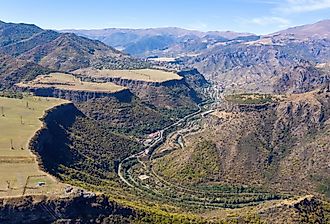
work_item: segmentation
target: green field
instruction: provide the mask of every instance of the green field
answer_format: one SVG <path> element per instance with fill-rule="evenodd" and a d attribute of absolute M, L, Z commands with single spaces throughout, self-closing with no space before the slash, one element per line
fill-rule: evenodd
<path fill-rule="evenodd" d="M 277 95 L 261 94 L 257 94 L 242 94 L 228 95 L 225 97 L 226 101 L 233 103 L 240 104 L 262 104 L 274 102 L 283 98 L 283 96 Z"/>
<path fill-rule="evenodd" d="M 179 80 L 183 78 L 177 74 L 173 72 L 164 71 L 160 70 L 153 69 L 149 69 L 127 70 L 113 70 L 105 69 L 99 70 L 97 69 L 87 68 L 85 69 L 80 69 L 75 71 L 74 73 L 89 77 L 98 78 L 105 78 L 109 77 L 125 79 L 132 80 L 136 80 L 150 82 L 163 82 L 171 80 Z"/>
<path fill-rule="evenodd" d="M 46 110 L 63 103 L 68 102 L 63 100 L 51 98 L 44 98 L 28 96 L 22 99 L 6 98 L 0 96 L 0 183 L 0 197 L 22 195 L 22 194 L 26 185 L 25 194 L 44 193 L 50 192 L 54 193 L 61 190 L 62 185 L 57 183 L 55 179 L 40 170 L 35 157 L 28 148 L 29 141 L 34 135 L 36 131 L 42 127 L 42 123 L 39 118 L 43 116 Z M 42 187 L 36 187 L 37 182 L 44 182 L 47 184 Z"/>
<path fill-rule="evenodd" d="M 46 88 L 53 87 L 58 89 L 69 90 L 83 91 L 98 92 L 104 92 L 108 93 L 117 92 L 122 90 L 126 88 L 109 82 L 105 83 L 88 82 L 82 81 L 78 78 L 74 77 L 73 75 L 62 73 L 52 73 L 47 75 L 41 75 L 32 81 L 25 83 L 20 83 L 16 85 L 20 87 L 41 88 Z"/>

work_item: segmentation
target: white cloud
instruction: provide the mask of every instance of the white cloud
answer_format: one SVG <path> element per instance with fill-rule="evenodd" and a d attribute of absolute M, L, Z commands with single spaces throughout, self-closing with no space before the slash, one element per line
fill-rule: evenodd
<path fill-rule="evenodd" d="M 315 11 L 326 9 L 329 9 L 330 7 L 330 0 L 286 0 L 285 3 L 280 4 L 276 9 L 276 11 L 285 13 L 289 14 L 290 13 L 299 13 Z"/>
<path fill-rule="evenodd" d="M 245 20 L 245 23 L 258 25 L 261 26 L 275 26 L 278 28 L 284 28 L 289 26 L 290 25 L 290 21 L 287 19 L 280 17 L 272 16 L 268 17 L 264 16 L 266 17 L 260 17 L 254 18 L 250 20 Z"/>
<path fill-rule="evenodd" d="M 264 13 L 269 13 L 258 17 L 249 19 L 245 18 L 239 18 L 238 22 L 242 25 L 253 25 L 263 30 L 269 30 L 284 29 L 289 27 L 295 25 L 291 20 L 297 14 L 301 14 L 309 12 L 313 12 L 316 13 L 321 10 L 330 10 L 330 0 L 250 0 L 256 3 L 269 5 L 271 7 L 268 7 L 269 11 Z"/>

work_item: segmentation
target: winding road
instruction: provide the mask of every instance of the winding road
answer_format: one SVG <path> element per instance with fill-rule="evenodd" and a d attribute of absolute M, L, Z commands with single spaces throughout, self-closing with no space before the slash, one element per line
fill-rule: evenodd
<path fill-rule="evenodd" d="M 195 133 L 196 129 L 194 126 L 195 120 L 191 121 L 188 120 L 195 116 L 199 116 L 201 120 L 202 118 L 214 111 L 202 106 L 209 104 L 208 101 L 198 105 L 198 110 L 192 113 L 187 115 L 183 118 L 159 131 L 159 135 L 150 146 L 139 152 L 129 156 L 124 159 L 119 163 L 117 173 L 119 177 L 127 186 L 144 194 L 146 194 L 152 197 L 160 197 L 166 200 L 171 200 L 183 205 L 201 206 L 209 208 L 224 208 L 230 203 L 234 207 L 257 205 L 260 202 L 268 200 L 274 200 L 279 199 L 277 195 L 273 196 L 266 192 L 258 191 L 246 191 L 238 192 L 233 188 L 228 188 L 232 190 L 216 190 L 182 186 L 175 183 L 170 182 L 157 174 L 152 165 L 153 157 L 156 153 L 166 141 L 168 137 L 177 134 L 183 136 L 189 135 L 193 132 Z M 140 177 L 146 176 L 152 182 L 145 182 Z M 139 162 L 130 164 L 128 163 L 131 159 Z M 181 142 L 174 142 L 178 145 L 182 148 Z M 173 131 L 167 133 L 170 129 L 176 127 Z M 141 179 L 141 181 L 137 181 L 137 175 Z M 196 131 L 200 131 L 199 127 Z"/>
<path fill-rule="evenodd" d="M 125 178 L 122 171 L 123 167 L 123 164 L 129 161 L 129 160 L 136 159 L 141 156 L 145 155 L 148 153 L 151 159 L 155 150 L 155 148 L 160 147 L 158 144 L 165 140 L 164 133 L 168 130 L 180 124 L 190 118 L 200 114 L 203 113 L 210 112 L 208 111 L 203 111 L 202 106 L 203 105 L 205 105 L 209 102 L 207 101 L 200 104 L 198 104 L 198 110 L 192 113 L 187 115 L 183 118 L 159 131 L 160 135 L 159 136 L 153 143 L 153 144 L 143 150 L 139 152 L 129 156 L 122 160 L 119 164 L 117 173 L 119 177 L 124 183 L 130 187 L 134 188 L 134 185 L 133 185 L 126 179 Z"/>

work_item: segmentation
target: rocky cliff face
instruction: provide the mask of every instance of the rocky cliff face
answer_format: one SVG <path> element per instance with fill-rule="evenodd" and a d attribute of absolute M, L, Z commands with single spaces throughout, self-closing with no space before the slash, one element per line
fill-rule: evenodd
<path fill-rule="evenodd" d="M 139 80 L 131 80 L 120 78 L 107 77 L 91 78 L 87 78 L 83 76 L 78 75 L 76 76 L 88 81 L 105 82 L 112 82 L 118 85 L 124 86 L 128 88 L 132 93 L 143 101 L 154 106 L 158 108 L 166 109 L 183 108 L 187 108 L 191 107 L 192 109 L 196 108 L 196 103 L 200 102 L 204 97 L 201 93 L 201 89 L 208 84 L 204 77 L 196 70 L 187 70 L 180 73 L 183 77 L 182 79 L 178 80 L 170 80 L 162 82 L 151 82 Z"/>
<path fill-rule="evenodd" d="M 111 201 L 103 195 L 98 195 L 81 192 L 80 193 L 68 195 L 62 198 L 50 198 L 46 196 L 28 196 L 16 198 L 4 199 L 0 199 L 0 222 L 4 224 L 17 224 L 22 223 L 26 224 L 31 223 L 95 223 L 97 222 L 102 223 L 107 223 L 107 219 L 111 221 L 111 217 L 120 216 L 122 221 L 125 222 L 125 219 L 135 215 L 135 213 L 132 209 L 123 207 Z"/>
<path fill-rule="evenodd" d="M 69 100 L 76 103 L 81 102 L 87 101 L 92 99 L 108 97 L 114 97 L 122 101 L 129 101 L 132 96 L 132 94 L 128 89 L 124 89 L 116 92 L 99 92 L 95 91 L 95 92 L 91 91 L 71 90 L 59 89 L 55 87 L 40 88 L 30 87 L 17 87 L 17 86 L 14 88 L 20 91 L 27 91 L 32 93 L 37 96 L 46 97 L 52 97 L 64 99 Z"/>
<path fill-rule="evenodd" d="M 330 40 L 312 40 L 304 42 L 293 42 L 287 41 L 283 43 L 255 44 L 257 43 L 235 44 L 231 44 L 212 48 L 187 62 L 197 68 L 209 80 L 220 83 L 224 87 L 227 92 L 244 92 L 289 93 L 297 93 L 309 91 L 319 87 L 324 82 L 325 78 L 329 74 L 324 74 L 315 67 L 315 63 L 322 63 L 330 60 L 329 50 L 330 44 Z"/>
<path fill-rule="evenodd" d="M 327 145 L 316 148 L 309 145 L 303 150 L 299 147 L 288 148 L 285 153 L 273 154 L 273 158 L 269 159 L 267 152 L 271 148 L 266 148 L 272 138 L 268 134 L 272 131 L 274 136 L 279 136 L 274 129 L 280 129 L 281 124 L 290 130 L 288 136 L 310 127 L 323 131 L 328 119 L 330 112 L 327 106 L 330 102 L 328 97 L 322 92 L 288 99 L 273 108 L 262 110 L 257 106 L 254 110 L 245 110 L 238 112 L 237 117 L 231 121 L 225 126 L 212 134 L 217 140 L 213 153 L 220 153 L 212 158 L 218 158 L 219 164 L 224 171 L 216 181 L 223 181 L 223 176 L 228 182 L 238 183 L 242 180 L 244 184 L 258 185 L 258 181 L 265 187 L 288 190 L 294 187 L 294 191 L 303 192 L 303 188 L 313 189 L 314 183 L 304 173 L 326 178 L 329 172 L 326 172 L 328 162 L 327 151 Z M 86 122 L 88 118 L 77 109 L 73 104 L 69 103 L 52 109 L 44 116 L 45 127 L 37 133 L 30 145 L 39 156 L 39 161 L 45 170 L 55 175 L 59 175 L 66 180 L 76 181 L 89 185 L 94 184 L 104 190 L 111 183 L 111 194 L 115 187 L 121 188 L 115 181 L 114 168 L 111 164 L 122 155 L 132 154 L 128 150 L 135 149 L 137 145 L 126 143 L 133 140 L 118 135 L 115 140 L 113 135 L 106 134 L 107 129 L 94 122 Z M 104 196 L 85 193 L 59 198 L 48 198 L 44 196 L 28 196 L 21 198 L 0 200 L 0 223 L 47 223 L 52 222 L 63 223 L 84 223 L 88 222 L 111 223 L 130 223 L 133 219 L 142 215 L 132 209 L 121 206 L 113 202 Z M 261 207 L 260 214 L 261 220 L 268 220 L 273 221 L 273 215 L 288 214 L 297 223 L 302 219 L 306 224 L 312 220 L 321 221 L 326 219 L 323 206 L 317 199 L 309 198 L 287 206 L 279 206 L 265 210 Z M 269 166 L 274 163 L 278 165 L 279 175 L 275 175 L 271 178 L 263 175 L 270 171 Z M 308 160 L 305 166 L 297 169 L 296 164 L 297 160 Z M 278 117 L 278 120 L 264 119 L 268 114 Z M 237 141 L 234 145 L 230 146 L 230 141 L 238 136 Z M 274 145 L 285 143 L 282 136 Z M 264 127 L 274 124 L 274 128 L 265 130 Z M 309 134 L 304 134 L 299 138 L 306 138 Z M 208 130 L 214 130 L 212 126 L 208 126 Z M 307 139 L 308 144 L 315 142 Z M 296 177 L 293 179 L 286 179 L 286 177 Z M 294 171 L 295 175 L 287 173 Z M 313 112 L 313 116 L 306 115 Z M 262 182 L 265 178 L 267 183 Z M 327 133 L 323 137 L 328 137 Z M 195 140 L 197 136 L 192 136 Z M 308 153 L 312 153 L 311 158 Z M 232 157 L 233 161 L 228 161 Z M 324 138 L 323 142 L 327 143 Z"/>
<path fill-rule="evenodd" d="M 170 80 L 162 82 L 151 82 L 140 80 L 127 79 L 118 77 L 105 77 L 91 78 L 87 78 L 83 76 L 79 75 L 75 75 L 78 77 L 90 81 L 90 80 L 98 82 L 112 82 L 118 85 L 119 85 L 131 88 L 137 88 L 143 86 L 157 87 L 164 86 L 173 86 L 175 85 L 184 83 L 184 80 Z"/>
<path fill-rule="evenodd" d="M 288 223 L 305 223 L 303 224 L 312 223 L 325 223 L 329 222 L 329 217 L 328 219 L 329 212 L 326 207 L 326 205 L 316 198 L 312 196 L 305 196 L 293 201 L 289 203 L 282 203 L 271 207 L 266 209 L 262 209 L 259 213 L 260 218 L 267 223 L 277 224 Z"/>
<path fill-rule="evenodd" d="M 276 103 L 272 103 L 256 104 L 234 104 L 226 102 L 222 107 L 225 111 L 231 113 L 250 112 L 259 112 L 266 111 L 274 109 L 277 105 Z"/>
<path fill-rule="evenodd" d="M 53 175 L 57 175 L 58 168 L 58 164 L 63 163 L 69 164 L 74 162 L 74 155 L 68 150 L 66 145 L 70 144 L 69 136 L 67 134 L 67 130 L 74 124 L 77 119 L 86 117 L 85 115 L 76 108 L 73 103 L 68 103 L 53 108 L 46 112 L 44 117 L 41 119 L 44 123 L 44 127 L 36 132 L 35 136 L 31 140 L 29 146 L 30 150 L 36 155 L 37 155 L 39 166 L 47 172 Z M 49 147 L 53 145 L 56 147 Z"/>
<path fill-rule="evenodd" d="M 200 72 L 196 69 L 186 69 L 178 72 L 178 75 L 182 76 L 187 84 L 192 88 L 193 88 L 197 91 L 201 90 L 202 88 L 206 88 L 210 86 L 210 84 Z"/>
<path fill-rule="evenodd" d="M 114 159 L 125 155 L 124 153 L 111 157 L 113 152 L 122 150 L 120 146 L 124 147 L 129 152 L 126 148 L 134 148 L 129 146 L 130 139 L 111 139 L 115 135 L 103 134 L 99 133 L 95 123 L 90 123 L 84 127 L 82 123 L 89 119 L 71 103 L 67 103 L 55 107 L 47 111 L 42 119 L 44 124 L 43 128 L 39 130 L 31 140 L 29 146 L 32 152 L 37 155 L 37 159 L 40 167 L 45 171 L 63 180 L 64 168 L 71 170 L 70 175 L 74 170 L 79 170 L 78 166 L 84 162 L 87 155 L 80 157 L 84 153 L 72 137 L 79 135 L 78 130 L 89 137 L 82 138 L 83 143 L 87 143 L 89 139 L 93 139 L 92 134 L 101 139 L 105 137 L 107 142 L 115 143 L 120 145 L 113 146 L 107 145 L 103 151 L 102 141 L 96 141 L 95 146 L 90 142 L 82 148 L 92 151 L 87 157 L 90 157 L 94 154 L 97 146 L 98 154 L 102 157 L 94 159 L 99 163 L 103 161 L 106 154 L 106 159 L 113 158 L 105 162 L 98 166 L 103 168 L 105 173 L 113 169 Z M 73 188 L 65 191 L 61 197 L 56 196 L 37 195 L 12 198 L 4 198 L 0 199 L 0 223 L 72 223 L 107 223 L 111 222 L 128 223 L 136 214 L 133 209 L 119 205 L 103 195 L 98 195 Z M 92 166 L 91 170 L 87 169 L 84 164 L 81 169 L 83 172 L 96 172 L 98 164 L 90 164 L 87 166 Z M 91 173 L 87 179 L 96 178 L 97 174 Z M 78 180 L 83 181 L 82 177 L 78 175 Z M 108 178 L 112 176 L 108 172 L 106 176 Z M 75 131 L 74 126 L 80 126 Z M 64 179 L 68 180 L 67 175 Z"/>
<path fill-rule="evenodd" d="M 217 149 L 218 156 L 213 158 L 219 166 L 214 183 L 251 185 L 274 191 L 291 192 L 295 194 L 306 194 L 306 188 L 311 193 L 329 197 L 329 183 L 330 177 L 329 162 L 329 140 L 330 98 L 329 93 L 321 91 L 308 92 L 310 93 L 288 95 L 277 102 L 258 104 L 244 104 L 238 103 L 226 106 L 214 116 L 209 116 L 204 122 L 204 131 L 188 137 L 185 140 L 188 149 L 195 149 L 198 145 L 199 139 L 204 139 L 214 143 Z M 174 163 L 182 164 L 180 159 L 184 157 L 185 153 L 180 157 L 170 157 Z M 188 170 L 192 169 L 188 163 L 181 166 L 181 170 Z M 207 183 L 208 177 L 204 176 Z"/>

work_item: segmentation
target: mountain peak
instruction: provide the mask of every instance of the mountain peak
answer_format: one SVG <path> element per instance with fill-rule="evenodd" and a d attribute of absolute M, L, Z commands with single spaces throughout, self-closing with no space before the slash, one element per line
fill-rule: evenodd
<path fill-rule="evenodd" d="M 289 35 L 299 39 L 300 38 L 302 39 L 307 38 L 330 38 L 330 19 L 326 19 L 328 20 L 324 20 L 311 24 L 303 25 L 290 28 L 271 34 L 272 35 Z"/>

